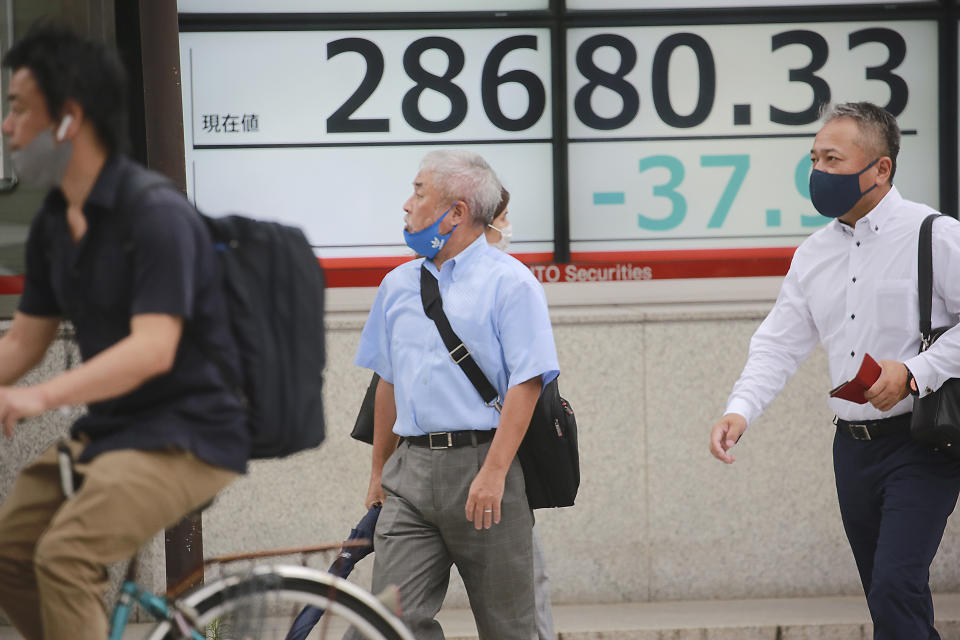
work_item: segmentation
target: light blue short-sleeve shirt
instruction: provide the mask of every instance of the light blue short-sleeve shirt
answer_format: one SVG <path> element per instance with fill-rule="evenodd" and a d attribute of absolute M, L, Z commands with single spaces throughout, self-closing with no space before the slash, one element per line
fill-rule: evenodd
<path fill-rule="evenodd" d="M 445 313 L 451 325 L 503 400 L 508 388 L 538 376 L 545 385 L 559 374 L 559 365 L 543 287 L 520 261 L 489 245 L 482 234 L 471 245 L 445 263 L 439 272 L 431 260 L 417 259 L 404 264 L 390 272 L 381 284 L 361 337 L 355 364 L 376 371 L 382 379 L 394 385 L 397 420 L 392 431 L 401 436 L 415 436 L 427 433 L 470 429 L 485 430 L 496 428 L 500 419 L 497 409 L 485 405 L 475 387 L 448 354 L 434 322 L 424 313 L 420 295 L 420 267 L 424 262 L 438 280 Z"/>

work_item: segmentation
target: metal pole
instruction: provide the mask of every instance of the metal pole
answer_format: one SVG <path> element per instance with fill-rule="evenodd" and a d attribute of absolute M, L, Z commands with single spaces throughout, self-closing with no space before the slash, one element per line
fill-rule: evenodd
<path fill-rule="evenodd" d="M 166 175 L 185 191 L 186 183 L 181 94 L 179 46 L 179 26 L 176 0 L 138 0 L 139 56 L 142 68 L 143 108 L 142 132 L 134 132 L 145 138 L 146 163 L 149 167 Z M 199 513 L 188 517 L 167 530 L 165 537 L 166 579 L 168 589 L 184 580 L 203 565 L 202 521 Z M 202 581 L 202 572 L 197 574 L 197 582 Z"/>
<path fill-rule="evenodd" d="M 17 181 L 13 173 L 9 151 L 1 138 L 0 140 L 0 194 L 11 191 L 16 187 Z M 0 40 L 0 56 L 12 45 L 14 36 L 14 23 L 13 0 L 4 0 L 5 32 Z M 9 70 L 4 70 L 0 79 L 0 98 L 5 102 L 9 81 Z"/>
<path fill-rule="evenodd" d="M 143 95 L 147 157 L 148 165 L 172 179 L 182 190 L 186 190 L 185 156 L 184 149 L 179 44 L 179 26 L 176 0 L 139 0 L 140 10 L 140 30 L 143 82 Z"/>

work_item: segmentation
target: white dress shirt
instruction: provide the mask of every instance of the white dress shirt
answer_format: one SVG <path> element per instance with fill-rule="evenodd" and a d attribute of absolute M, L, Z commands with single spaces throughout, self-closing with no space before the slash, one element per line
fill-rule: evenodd
<path fill-rule="evenodd" d="M 904 362 L 915 377 L 922 396 L 938 388 L 949 378 L 960 377 L 960 327 L 949 330 L 928 351 L 918 355 L 920 346 L 917 265 L 919 229 L 924 218 L 935 211 L 924 205 L 904 200 L 894 186 L 875 208 L 852 228 L 836 219 L 799 245 L 774 307 L 751 339 L 747 363 L 729 398 L 726 412 L 743 415 L 749 423 L 759 416 L 820 341 L 827 351 L 831 383 L 834 387 L 855 376 L 866 352 L 878 362 L 883 359 Z M 955 326 L 960 314 L 960 222 L 943 215 L 933 226 L 933 278 L 932 327 Z M 889 411 L 881 412 L 868 403 L 862 405 L 827 396 L 829 389 L 822 390 L 831 409 L 841 418 L 850 421 L 878 419 L 911 412 L 913 399 L 910 395 Z"/>

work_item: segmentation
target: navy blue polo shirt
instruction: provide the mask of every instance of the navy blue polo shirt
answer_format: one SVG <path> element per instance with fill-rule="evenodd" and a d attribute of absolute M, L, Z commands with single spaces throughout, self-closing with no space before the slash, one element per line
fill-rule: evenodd
<path fill-rule="evenodd" d="M 190 203 L 172 188 L 148 189 L 134 211 L 118 211 L 118 194 L 126 172 L 144 170 L 127 157 L 115 156 L 107 160 L 83 208 L 89 229 L 78 243 L 72 241 L 66 218 L 66 202 L 59 189 L 51 190 L 33 221 L 27 241 L 25 283 L 18 309 L 26 315 L 69 318 L 75 329 L 82 358 L 87 361 L 129 335 L 132 315 L 154 313 L 183 317 L 185 327 L 171 372 L 153 378 L 125 395 L 89 405 L 89 411 L 72 426 L 72 435 L 84 434 L 90 441 L 80 459 L 86 461 L 105 451 L 121 449 L 153 450 L 173 447 L 193 452 L 200 459 L 241 473 L 245 471 L 250 447 L 245 413 L 237 397 L 228 389 L 216 364 L 204 352 L 214 350 L 227 365 L 239 370 L 238 351 L 229 329 L 218 264 L 207 229 Z"/>

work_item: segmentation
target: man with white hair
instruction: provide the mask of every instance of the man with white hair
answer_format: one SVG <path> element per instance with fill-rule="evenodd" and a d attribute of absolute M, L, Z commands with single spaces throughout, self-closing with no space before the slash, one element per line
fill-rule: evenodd
<path fill-rule="evenodd" d="M 525 494 L 523 475 L 516 454 L 542 387 L 558 375 L 559 369 L 544 291 L 522 263 L 487 244 L 483 231 L 495 216 L 502 185 L 482 157 L 469 151 L 433 151 L 424 158 L 414 182 L 414 192 L 405 204 L 405 241 L 421 258 L 400 266 L 384 278 L 362 334 L 355 363 L 378 372 L 381 379 L 376 390 L 372 468 L 366 505 L 383 504 L 376 531 L 373 590 L 377 592 L 392 584 L 399 586 L 404 620 L 418 639 L 443 639 L 442 629 L 434 617 L 442 604 L 447 588 L 451 563 L 457 566 L 467 590 L 481 640 L 529 640 L 536 637 L 531 543 L 533 519 Z M 498 393 L 503 407 L 487 406 L 455 360 L 463 352 L 449 353 L 433 321 L 425 314 L 421 299 L 421 276 L 438 280 L 443 308 L 451 326 Z"/>

